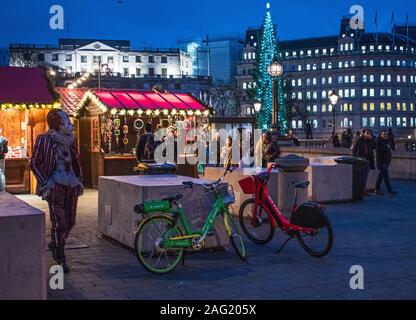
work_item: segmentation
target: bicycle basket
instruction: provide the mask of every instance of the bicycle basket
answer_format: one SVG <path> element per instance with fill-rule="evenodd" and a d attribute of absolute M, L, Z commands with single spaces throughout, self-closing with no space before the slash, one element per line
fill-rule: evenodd
<path fill-rule="evenodd" d="M 319 229 L 324 227 L 327 223 L 327 219 L 323 211 L 318 204 L 314 203 L 305 203 L 298 208 L 291 216 L 291 224 L 293 224 L 304 228 L 308 228 Z"/>
<path fill-rule="evenodd" d="M 216 188 L 218 193 L 222 197 L 225 205 L 229 205 L 235 203 L 235 195 L 232 186 L 227 186 L 227 184 L 223 184 Z M 205 192 L 208 200 L 211 204 L 215 202 L 217 198 L 216 196 L 216 192 L 214 190 L 210 190 Z"/>
<path fill-rule="evenodd" d="M 230 184 L 227 191 L 227 195 L 223 196 L 224 205 L 230 205 L 235 203 L 236 202 L 234 189 Z"/>
<path fill-rule="evenodd" d="M 245 194 L 255 194 L 255 184 L 254 180 L 252 176 L 250 176 L 248 177 L 243 179 L 238 182 L 242 190 Z"/>

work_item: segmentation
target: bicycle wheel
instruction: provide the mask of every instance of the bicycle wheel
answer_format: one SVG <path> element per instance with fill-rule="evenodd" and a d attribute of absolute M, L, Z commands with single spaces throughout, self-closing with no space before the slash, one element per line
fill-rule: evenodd
<path fill-rule="evenodd" d="M 232 246 L 239 257 L 243 262 L 246 258 L 246 252 L 244 242 L 242 237 L 238 229 L 237 223 L 235 221 L 231 214 L 227 212 L 223 213 L 225 227 L 230 239 Z"/>
<path fill-rule="evenodd" d="M 157 274 L 165 274 L 174 270 L 180 263 L 183 257 L 183 248 L 163 248 L 162 238 L 171 237 L 176 237 L 183 236 L 182 230 L 177 226 L 172 229 L 171 227 L 174 221 L 170 216 L 164 215 L 154 215 L 144 220 L 143 220 L 138 228 L 135 239 L 135 253 L 140 264 L 148 271 Z"/>
<path fill-rule="evenodd" d="M 240 208 L 239 213 L 239 221 L 243 231 L 249 239 L 253 242 L 257 244 L 265 244 L 271 241 L 273 238 L 275 230 L 265 210 L 261 205 L 257 207 L 256 214 L 254 211 L 255 203 L 255 199 L 249 199 L 244 201 Z"/>
<path fill-rule="evenodd" d="M 328 217 L 325 214 L 326 223 L 323 228 L 315 230 L 314 232 L 308 234 L 299 232 L 296 235 L 298 241 L 303 249 L 310 255 L 314 257 L 322 257 L 328 254 L 332 248 L 333 244 L 333 231 L 331 223 Z"/>

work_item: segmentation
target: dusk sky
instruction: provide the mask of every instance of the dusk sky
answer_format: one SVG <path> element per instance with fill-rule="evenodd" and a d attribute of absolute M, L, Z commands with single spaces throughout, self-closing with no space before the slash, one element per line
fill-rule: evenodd
<path fill-rule="evenodd" d="M 56 44 L 58 39 L 67 37 L 76 38 L 117 39 L 131 40 L 134 48 L 147 46 L 160 47 L 173 47 L 180 37 L 190 37 L 213 33 L 244 32 L 247 27 L 261 24 L 265 11 L 266 0 L 163 0 L 104 0 L 100 1 L 86 0 L 81 1 L 57 0 L 50 1 L 16 0 L 10 1 L 0 0 L 0 48 L 12 43 Z M 351 5 L 358 4 L 364 6 L 367 31 L 375 31 L 374 19 L 376 10 L 378 10 L 379 31 L 389 31 L 392 11 L 395 11 L 396 22 L 404 23 L 408 12 L 411 22 L 416 22 L 416 2 L 407 0 L 386 1 L 362 0 L 356 2 L 346 1 L 313 1 L 309 0 L 285 1 L 271 0 L 272 15 L 280 36 L 283 40 L 325 35 L 338 34 L 340 17 L 348 12 Z M 50 13 L 49 8 L 56 4 L 63 6 L 65 13 L 65 30 L 54 31 L 49 28 Z"/>

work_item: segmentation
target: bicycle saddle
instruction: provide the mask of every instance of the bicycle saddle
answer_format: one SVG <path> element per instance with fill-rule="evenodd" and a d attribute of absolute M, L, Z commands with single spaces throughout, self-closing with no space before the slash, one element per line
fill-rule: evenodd
<path fill-rule="evenodd" d="M 306 189 L 310 184 L 310 182 L 308 181 L 302 182 L 292 181 L 292 183 L 296 189 L 297 188 Z"/>

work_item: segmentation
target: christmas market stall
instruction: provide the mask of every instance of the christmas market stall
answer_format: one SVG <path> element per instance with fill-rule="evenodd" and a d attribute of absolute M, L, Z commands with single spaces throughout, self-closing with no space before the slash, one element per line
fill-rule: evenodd
<path fill-rule="evenodd" d="M 195 128 L 199 123 L 206 122 L 211 110 L 190 94 L 159 92 L 155 90 L 147 92 L 142 91 L 110 90 L 101 91 L 88 91 L 78 105 L 74 115 L 77 120 L 75 121 L 78 128 L 79 141 L 84 180 L 85 185 L 91 187 L 98 187 L 98 176 L 112 176 L 135 175 L 134 169 L 137 165 L 135 150 L 137 136 L 144 133 L 144 127 L 147 122 L 152 123 L 153 131 L 169 127 L 177 128 L 181 127 L 187 130 Z"/>
<path fill-rule="evenodd" d="M 0 67 L 0 126 L 4 132 L 1 135 L 8 140 L 8 151 L 6 155 L 5 166 L 6 190 L 11 193 L 28 193 L 35 188 L 35 179 L 31 176 L 29 168 L 29 158 L 32 153 L 33 146 L 37 136 L 47 131 L 47 124 L 46 117 L 49 111 L 53 108 L 60 108 L 59 98 L 47 73 L 44 68 L 34 68 Z"/>

